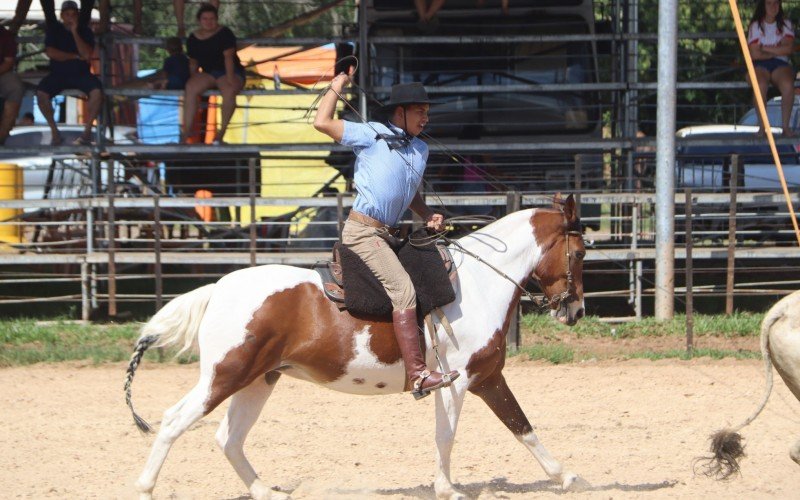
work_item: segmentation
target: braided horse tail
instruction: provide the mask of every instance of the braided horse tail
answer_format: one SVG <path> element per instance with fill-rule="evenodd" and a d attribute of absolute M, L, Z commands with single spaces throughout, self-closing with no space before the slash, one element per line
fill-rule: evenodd
<path fill-rule="evenodd" d="M 199 288 L 175 298 L 154 315 L 142 328 L 140 336 L 136 344 L 129 363 L 124 387 L 126 403 L 131 410 L 135 424 L 143 432 L 152 432 L 151 426 L 135 412 L 131 399 L 131 386 L 135 372 L 146 350 L 152 346 L 161 347 L 176 345 L 182 345 L 176 356 L 196 347 L 199 328 L 203 316 L 214 289 L 214 283 Z"/>

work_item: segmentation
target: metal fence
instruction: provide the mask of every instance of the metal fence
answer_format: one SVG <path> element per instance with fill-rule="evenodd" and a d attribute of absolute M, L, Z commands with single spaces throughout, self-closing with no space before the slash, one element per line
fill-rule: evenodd
<path fill-rule="evenodd" d="M 124 303 L 151 303 L 158 306 L 181 290 L 187 280 L 212 280 L 239 267 L 274 263 L 307 266 L 328 258 L 353 199 L 351 191 L 322 190 L 312 197 L 264 196 L 270 190 L 256 181 L 262 168 L 260 155 L 245 155 L 226 165 L 237 175 L 206 198 L 195 195 L 195 188 L 167 190 L 148 171 L 130 154 L 91 159 L 54 158 L 50 178 L 53 184 L 69 172 L 84 180 L 65 190 L 44 186 L 48 198 L 1 200 L 0 232 L 6 242 L 0 260 L 1 305 L 49 302 L 80 304 L 80 317 L 87 318 L 100 307 L 113 317 Z M 686 262 L 685 246 L 691 242 L 695 277 L 694 293 L 699 297 L 738 297 L 785 294 L 795 288 L 799 258 L 783 197 L 777 193 L 742 191 L 737 173 L 729 177 L 726 192 L 713 189 L 676 194 L 676 260 Z M 582 158 L 578 157 L 570 170 L 576 186 L 588 250 L 585 269 L 587 304 L 604 304 L 605 315 L 642 317 L 654 292 L 654 193 L 644 187 L 638 192 L 607 193 L 580 189 Z M 550 205 L 551 192 L 492 190 L 489 183 L 470 193 L 459 181 L 450 186 L 451 179 L 434 177 L 426 194 L 428 204 L 441 207 L 448 215 L 500 217 L 515 209 Z M 481 219 L 462 219 L 452 228 L 454 238 L 481 226 Z M 687 199 L 693 208 L 691 219 L 685 215 Z M 184 174 L 203 172 L 183 166 Z M 680 285 L 683 269 L 679 267 L 675 274 Z M 684 237 L 690 224 L 692 239 Z M 687 291 L 679 286 L 676 293 L 684 295 Z M 741 164 L 734 156 L 729 164 Z"/>

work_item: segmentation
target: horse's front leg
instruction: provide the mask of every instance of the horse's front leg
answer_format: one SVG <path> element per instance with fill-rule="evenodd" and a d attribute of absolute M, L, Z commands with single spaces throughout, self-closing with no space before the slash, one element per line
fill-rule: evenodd
<path fill-rule="evenodd" d="M 457 490 L 453 485 L 450 478 L 450 458 L 459 417 L 462 408 L 468 380 L 464 376 L 453 383 L 450 387 L 441 389 L 435 392 L 436 412 L 436 430 L 435 437 L 437 448 L 437 467 L 434 488 L 437 499 L 459 500 L 467 497 L 463 493 Z"/>
<path fill-rule="evenodd" d="M 553 458 L 540 442 L 527 418 L 507 385 L 502 373 L 498 372 L 474 387 L 470 387 L 470 391 L 479 396 L 515 436 L 533 455 L 550 478 L 561 485 L 564 490 L 575 491 L 582 491 L 590 488 L 589 483 L 570 471 L 564 470 L 562 464 Z"/>

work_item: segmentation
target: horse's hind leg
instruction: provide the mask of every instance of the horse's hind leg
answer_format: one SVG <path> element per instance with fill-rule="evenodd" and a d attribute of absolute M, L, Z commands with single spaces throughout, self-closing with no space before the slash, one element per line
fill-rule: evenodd
<path fill-rule="evenodd" d="M 564 490 L 579 491 L 587 489 L 591 486 L 574 473 L 564 470 L 562 464 L 553 458 L 540 442 L 527 418 L 506 383 L 502 373 L 497 373 L 492 375 L 478 385 L 469 389 L 480 397 L 516 437 L 533 455 L 550 478 L 561 485 Z"/>
<path fill-rule="evenodd" d="M 454 487 L 450 478 L 450 458 L 459 417 L 463 404 L 466 388 L 468 382 L 465 377 L 460 380 L 456 380 L 450 387 L 441 389 L 435 392 L 436 412 L 436 428 L 435 439 L 437 447 L 437 470 L 434 485 L 434 489 L 438 499 L 458 500 L 466 497 Z"/>
<path fill-rule="evenodd" d="M 136 483 L 142 500 L 150 499 L 160 470 L 172 445 L 183 432 L 204 416 L 205 408 L 204 403 L 208 395 L 208 384 L 201 380 L 183 399 L 165 412 L 158 434 L 152 446 L 151 451 L 144 469 Z"/>
<path fill-rule="evenodd" d="M 243 445 L 248 433 L 256 421 L 275 384 L 280 376 L 279 372 L 270 372 L 264 377 L 259 377 L 250 384 L 233 395 L 226 415 L 222 422 L 216 435 L 217 442 L 239 476 L 248 488 L 253 498 L 257 500 L 268 499 L 272 496 L 272 491 L 262 482 L 244 454 Z"/>

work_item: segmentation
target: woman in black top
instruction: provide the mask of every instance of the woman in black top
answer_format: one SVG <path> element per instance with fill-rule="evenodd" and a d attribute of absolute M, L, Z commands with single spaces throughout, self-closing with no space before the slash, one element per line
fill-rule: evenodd
<path fill-rule="evenodd" d="M 222 114 L 221 127 L 216 136 L 214 143 L 221 143 L 236 106 L 236 96 L 242 90 L 245 80 L 245 72 L 236 53 L 236 38 L 229 28 L 218 25 L 218 11 L 212 4 L 204 3 L 200 7 L 196 16 L 200 26 L 189 36 L 187 43 L 187 53 L 190 65 L 190 77 L 186 84 L 186 95 L 184 109 L 183 139 L 185 140 L 195 132 L 194 122 L 199 96 L 208 89 L 218 88 L 222 95 Z"/>

